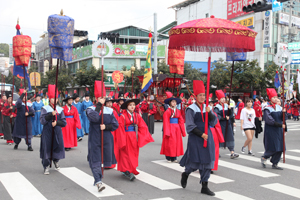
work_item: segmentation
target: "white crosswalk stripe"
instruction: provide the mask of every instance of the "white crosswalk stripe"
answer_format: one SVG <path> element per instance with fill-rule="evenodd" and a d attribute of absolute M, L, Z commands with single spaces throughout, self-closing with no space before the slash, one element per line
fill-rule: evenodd
<path fill-rule="evenodd" d="M 62 168 L 58 171 L 62 174 L 73 181 L 74 182 L 79 185 L 86 190 L 92 194 L 97 197 L 106 197 L 119 195 L 123 195 L 122 193 L 116 190 L 104 183 L 103 183 L 105 186 L 105 190 L 99 193 L 96 186 L 93 186 L 94 178 L 88 174 L 74 167 L 69 167 L 71 168 Z"/>
<path fill-rule="evenodd" d="M 8 192 L 12 199 L 17 200 L 31 199 L 32 200 L 46 200 L 46 198 L 29 182 L 21 173 L 17 172 L 12 172 L 10 173 L 4 173 L 0 174 L 0 181 L 4 186 Z"/>
<path fill-rule="evenodd" d="M 215 197 L 219 199 L 226 200 L 254 200 L 251 198 L 249 198 L 245 196 L 235 193 L 231 192 L 226 190 L 227 191 L 223 191 L 215 192 Z"/>
<path fill-rule="evenodd" d="M 178 171 L 182 173 L 184 170 L 185 169 L 178 164 L 165 162 L 167 161 L 165 160 L 159 160 L 157 161 L 151 161 L 154 163 L 161 165 L 165 167 L 167 167 L 176 171 Z M 224 183 L 233 182 L 234 180 L 229 179 L 216 175 L 212 174 L 210 177 L 209 181 L 216 184 Z M 200 178 L 199 172 L 194 172 L 190 174 L 190 175 L 197 178 Z"/>
<path fill-rule="evenodd" d="M 285 155 L 285 158 L 288 159 L 299 161 L 300 161 L 300 157 L 288 155 Z M 265 152 L 258 152 L 262 154 Z"/>
<path fill-rule="evenodd" d="M 150 199 L 148 200 L 175 200 L 173 198 L 167 197 L 166 198 L 162 198 Z"/>
<path fill-rule="evenodd" d="M 280 163 L 280 166 L 283 168 L 292 170 L 300 172 L 300 167 L 298 166 L 291 165 L 286 163 Z M 242 159 L 248 160 L 250 161 L 259 162 L 260 164 L 261 160 L 262 159 L 258 158 L 252 157 L 244 155 L 243 155 L 238 156 Z M 267 162 L 268 165 L 271 165 L 272 163 Z"/>
<path fill-rule="evenodd" d="M 137 170 L 139 173 L 136 177 L 137 180 L 144 182 L 148 184 L 161 190 L 179 189 L 182 188 L 181 186 L 177 185 L 162 179 L 157 177 L 150 174 L 137 169 Z M 113 169 L 117 170 L 117 166 Z"/>
<path fill-rule="evenodd" d="M 280 175 L 268 172 L 262 170 L 256 169 L 242 165 L 240 165 L 228 162 L 221 160 L 219 160 L 219 166 L 225 167 L 239 171 L 246 173 L 253 174 L 251 175 L 259 176 L 264 178 L 273 177 L 279 176 Z"/>
<path fill-rule="evenodd" d="M 300 150 L 286 150 L 288 151 L 298 153 L 300 153 Z"/>
<path fill-rule="evenodd" d="M 300 189 L 295 188 L 288 186 L 278 183 L 274 183 L 270 184 L 262 185 L 260 186 L 277 192 L 278 192 L 300 199 Z"/>

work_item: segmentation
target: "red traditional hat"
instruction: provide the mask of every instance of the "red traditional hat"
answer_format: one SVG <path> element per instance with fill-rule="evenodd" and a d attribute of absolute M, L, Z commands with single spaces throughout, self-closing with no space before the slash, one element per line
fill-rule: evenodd
<path fill-rule="evenodd" d="M 49 99 L 55 98 L 55 85 L 50 85 L 49 83 L 48 88 L 48 95 Z M 56 96 L 58 99 L 58 90 L 56 90 Z"/>
<path fill-rule="evenodd" d="M 164 100 L 165 105 L 166 104 L 169 104 L 170 101 L 175 100 L 176 100 L 177 104 L 181 103 L 181 99 L 173 97 L 173 94 L 172 93 L 167 91 L 166 93 L 167 99 Z"/>
<path fill-rule="evenodd" d="M 220 99 L 225 97 L 224 92 L 221 90 L 216 90 L 215 93 L 218 99 L 219 101 Z"/>
<path fill-rule="evenodd" d="M 173 97 L 173 94 L 170 92 L 166 92 L 167 99 Z"/>
<path fill-rule="evenodd" d="M 212 98 L 213 96 L 213 94 L 211 92 L 209 95 L 209 98 Z"/>
<path fill-rule="evenodd" d="M 128 98 L 127 97 L 129 94 L 129 92 L 127 92 L 126 94 L 125 92 L 124 98 Z"/>
<path fill-rule="evenodd" d="M 115 93 L 114 99 L 118 99 L 118 97 L 119 93 Z"/>
<path fill-rule="evenodd" d="M 180 97 L 184 97 L 184 93 L 182 93 L 181 92 Z"/>
<path fill-rule="evenodd" d="M 203 81 L 197 80 L 193 80 L 193 85 L 194 95 L 196 96 L 201 93 L 205 93 L 205 87 Z"/>
<path fill-rule="evenodd" d="M 20 96 L 23 92 L 24 90 L 24 89 L 19 89 Z"/>
<path fill-rule="evenodd" d="M 106 92 L 104 83 L 102 84 L 102 81 L 95 81 L 94 92 L 96 98 L 102 97 L 102 85 L 103 87 L 104 91 L 103 92 L 103 97 L 107 96 L 106 95 Z"/>
<path fill-rule="evenodd" d="M 268 88 L 266 89 L 268 97 L 271 101 L 271 98 L 278 95 L 277 94 L 277 93 L 275 89 L 273 88 Z"/>
<path fill-rule="evenodd" d="M 112 97 L 114 92 L 112 90 L 109 94 L 109 96 L 111 96 Z"/>

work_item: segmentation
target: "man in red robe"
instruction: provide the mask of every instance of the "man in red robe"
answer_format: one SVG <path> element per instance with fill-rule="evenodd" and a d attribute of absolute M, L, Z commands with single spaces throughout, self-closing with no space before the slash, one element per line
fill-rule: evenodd
<path fill-rule="evenodd" d="M 239 98 L 238 101 L 240 102 L 238 107 L 238 111 L 236 116 L 235 119 L 239 120 L 240 119 L 240 115 L 243 108 L 245 107 L 243 102 L 241 98 Z"/>
<path fill-rule="evenodd" d="M 255 102 L 254 103 L 253 108 L 255 111 L 256 118 L 257 117 L 262 117 L 262 110 L 261 103 L 258 98 L 255 98 Z"/>
<path fill-rule="evenodd" d="M 68 151 L 73 147 L 76 147 L 77 145 L 77 132 L 76 128 L 81 129 L 81 123 L 80 121 L 78 112 L 75 106 L 72 105 L 73 99 L 71 96 L 68 96 L 67 98 L 63 100 L 63 101 L 67 103 L 63 108 L 63 111 L 66 119 L 67 125 L 64 127 L 62 127 L 62 131 L 63 135 L 65 150 Z"/>
<path fill-rule="evenodd" d="M 128 100 L 121 106 L 122 112 L 121 116 L 119 118 L 119 128 L 115 132 L 118 142 L 118 153 L 116 157 L 118 164 L 118 171 L 122 172 L 123 175 L 129 178 L 130 181 L 134 181 L 136 175 L 140 174 L 136 169 L 138 165 L 139 148 L 143 147 L 148 143 L 154 141 L 151 135 L 148 130 L 148 128 L 141 116 L 134 112 L 136 105 L 141 101 L 137 99 L 132 99 Z"/>
<path fill-rule="evenodd" d="M 154 100 L 154 96 L 152 94 L 150 98 L 148 95 L 147 100 L 143 101 L 141 105 L 142 117 L 143 118 L 145 122 L 151 135 L 152 134 L 154 133 L 154 115 L 156 114 L 157 110 L 157 108 L 153 101 Z"/>
<path fill-rule="evenodd" d="M 300 103 L 297 99 L 292 101 L 294 102 L 291 104 L 293 117 L 295 122 L 296 120 L 299 121 L 299 111 Z"/>

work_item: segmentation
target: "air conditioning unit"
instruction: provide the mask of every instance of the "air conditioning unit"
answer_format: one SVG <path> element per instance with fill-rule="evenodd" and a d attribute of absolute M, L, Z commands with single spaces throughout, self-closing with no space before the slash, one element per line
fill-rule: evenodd
<path fill-rule="evenodd" d="M 298 33 L 298 28 L 295 26 L 291 28 L 291 34 L 293 35 L 297 35 Z"/>
<path fill-rule="evenodd" d="M 289 34 L 289 30 L 288 26 L 284 26 L 283 29 L 283 35 L 285 35 Z"/>

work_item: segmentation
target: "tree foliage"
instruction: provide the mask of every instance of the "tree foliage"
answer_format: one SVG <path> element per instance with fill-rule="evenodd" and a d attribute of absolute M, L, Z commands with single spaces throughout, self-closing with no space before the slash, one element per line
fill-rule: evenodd
<path fill-rule="evenodd" d="M 9 45 L 4 43 L 0 43 L 0 53 L 3 53 L 4 55 L 4 57 L 9 57 Z"/>
<path fill-rule="evenodd" d="M 89 87 L 90 89 L 90 95 L 93 96 L 94 94 L 94 86 L 95 80 L 97 80 L 101 81 L 101 68 L 97 69 L 94 66 L 88 67 L 86 62 L 84 62 L 80 65 L 80 69 L 78 69 L 75 75 L 74 83 L 79 86 Z M 104 75 L 103 80 L 106 81 L 107 79 L 107 78 L 104 72 Z"/>

